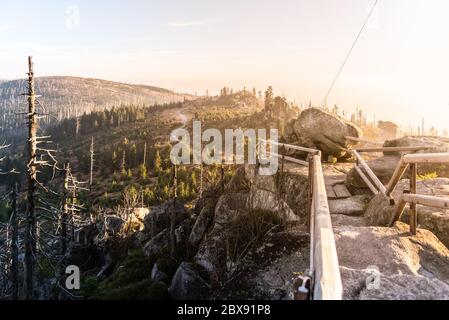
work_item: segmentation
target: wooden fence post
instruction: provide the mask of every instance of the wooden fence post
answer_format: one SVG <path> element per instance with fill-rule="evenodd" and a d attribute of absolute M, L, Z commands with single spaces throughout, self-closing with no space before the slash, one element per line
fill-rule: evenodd
<path fill-rule="evenodd" d="M 414 203 L 410 203 L 409 217 L 410 221 L 410 232 L 414 235 L 416 235 L 417 231 L 417 224 L 418 224 L 416 204 Z M 417 164 L 411 164 L 410 167 L 410 193 L 412 194 L 416 194 L 417 185 L 416 181 L 417 177 Z"/>

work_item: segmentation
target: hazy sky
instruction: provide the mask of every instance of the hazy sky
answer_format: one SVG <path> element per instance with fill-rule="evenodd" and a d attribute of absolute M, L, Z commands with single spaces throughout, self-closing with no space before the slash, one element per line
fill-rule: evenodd
<path fill-rule="evenodd" d="M 33 54 L 38 75 L 69 75 L 93 77 L 126 82 L 150 84 L 182 91 L 204 93 L 207 88 L 212 94 L 225 85 L 236 88 L 256 86 L 260 90 L 272 85 L 278 95 L 284 92 L 287 97 L 298 102 L 312 101 L 314 105 L 319 105 L 325 96 L 328 87 L 368 13 L 373 0 L 291 0 L 267 1 L 261 0 L 219 1 L 171 0 L 147 1 L 139 0 L 117 1 L 105 0 L 91 1 L 29 1 L 17 0 L 0 3 L 0 79 L 22 78 L 26 70 L 26 55 Z M 418 125 L 423 115 L 427 123 L 441 128 L 449 126 L 449 0 L 380 0 L 374 15 L 328 100 L 329 106 L 335 103 L 349 111 L 359 106 L 380 118 Z"/>

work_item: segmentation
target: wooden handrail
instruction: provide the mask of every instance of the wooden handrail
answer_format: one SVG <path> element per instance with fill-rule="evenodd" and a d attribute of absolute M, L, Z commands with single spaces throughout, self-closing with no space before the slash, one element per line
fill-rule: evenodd
<path fill-rule="evenodd" d="M 354 149 L 355 151 L 360 152 L 398 152 L 417 151 L 430 149 L 427 147 L 380 147 L 378 148 L 358 148 Z"/>
<path fill-rule="evenodd" d="M 408 203 L 426 206 L 435 208 L 448 209 L 449 209 L 449 198 L 445 198 L 433 196 L 414 194 L 403 194 L 402 197 L 403 200 Z"/>
<path fill-rule="evenodd" d="M 313 165 L 314 169 L 313 176 L 313 198 L 312 215 L 313 219 L 311 227 L 312 232 L 311 245 L 313 249 L 313 265 L 314 283 L 313 298 L 316 300 L 341 300 L 343 291 L 337 253 L 326 191 L 325 186 L 321 163 L 321 157 L 316 154 L 313 158 Z"/>
<path fill-rule="evenodd" d="M 449 161 L 449 153 L 425 153 L 423 154 L 410 154 L 403 156 L 403 161 L 408 164 L 413 163 L 417 164 L 424 163 L 448 163 Z"/>
<path fill-rule="evenodd" d="M 444 198 L 432 196 L 415 194 L 410 194 L 404 193 L 399 200 L 398 204 L 389 225 L 391 228 L 395 222 L 400 220 L 404 210 L 407 203 L 411 205 L 421 205 L 436 208 L 449 209 L 449 198 Z"/>
<path fill-rule="evenodd" d="M 408 163 L 407 165 L 403 160 L 403 156 L 399 161 L 399 162 L 388 184 L 387 185 L 385 194 L 389 197 L 390 197 L 400 179 L 401 179 L 408 167 Z"/>
<path fill-rule="evenodd" d="M 307 166 L 310 164 L 307 161 L 301 160 L 291 157 L 283 155 L 270 152 L 267 153 L 269 154 L 279 158 L 282 158 L 287 161 L 298 164 L 303 166 Z"/>
<path fill-rule="evenodd" d="M 319 150 L 315 149 L 298 146 L 294 145 L 281 143 L 270 140 L 267 140 L 261 139 L 259 140 L 267 143 L 271 143 L 287 149 L 291 149 L 293 150 L 305 152 L 313 154 L 319 154 L 320 152 Z"/>
<path fill-rule="evenodd" d="M 376 187 L 379 192 L 385 193 L 386 189 L 384 185 L 382 183 L 367 164 L 363 158 L 359 155 L 357 151 L 353 150 L 352 152 L 354 156 L 366 172 L 373 183 Z"/>
<path fill-rule="evenodd" d="M 379 192 L 375 186 L 373 185 L 369 179 L 358 166 L 356 166 L 354 167 L 356 171 L 360 176 L 365 183 L 366 183 L 369 188 L 373 193 L 373 194 L 377 195 Z"/>

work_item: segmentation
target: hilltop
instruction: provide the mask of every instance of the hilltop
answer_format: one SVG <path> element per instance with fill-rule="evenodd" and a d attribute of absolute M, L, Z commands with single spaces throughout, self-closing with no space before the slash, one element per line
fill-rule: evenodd
<path fill-rule="evenodd" d="M 54 76 L 50 77 L 39 77 L 35 79 L 36 94 L 40 96 L 38 100 L 42 112 L 49 115 L 41 123 L 48 124 L 68 118 L 79 116 L 83 114 L 108 109 L 114 106 L 127 105 L 150 105 L 171 103 L 194 99 L 192 95 L 177 93 L 173 91 L 153 86 L 129 84 L 97 79 L 62 76 Z M 17 125 L 23 122 L 19 121 L 17 113 L 26 111 L 26 97 L 20 94 L 27 92 L 27 81 L 23 79 L 9 81 L 0 81 L 0 128 L 7 132 L 12 130 L 19 131 Z"/>

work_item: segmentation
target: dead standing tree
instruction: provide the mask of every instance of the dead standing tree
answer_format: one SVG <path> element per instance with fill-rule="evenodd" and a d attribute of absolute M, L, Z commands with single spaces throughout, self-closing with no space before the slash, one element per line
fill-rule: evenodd
<path fill-rule="evenodd" d="M 91 140 L 90 151 L 90 175 L 89 186 L 92 187 L 93 181 L 93 175 L 94 157 L 94 138 L 93 136 Z"/>
<path fill-rule="evenodd" d="M 28 154 L 28 162 L 27 183 L 28 187 L 27 196 L 26 221 L 25 246 L 25 264 L 24 289 L 25 299 L 33 299 L 33 277 L 36 253 L 36 227 L 35 204 L 36 179 L 37 173 L 37 153 L 37 117 L 35 101 L 34 77 L 32 57 L 28 57 L 28 64 L 29 69 L 28 76 L 28 144 L 27 148 Z"/>
<path fill-rule="evenodd" d="M 11 288 L 12 292 L 11 295 L 13 300 L 18 300 L 18 281 L 18 257 L 19 253 L 18 224 L 18 208 L 17 204 L 18 192 L 18 187 L 16 183 L 13 189 L 11 200 L 11 208 L 12 210 L 10 220 L 11 233 L 10 248 L 11 257 L 10 274 Z"/>

